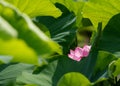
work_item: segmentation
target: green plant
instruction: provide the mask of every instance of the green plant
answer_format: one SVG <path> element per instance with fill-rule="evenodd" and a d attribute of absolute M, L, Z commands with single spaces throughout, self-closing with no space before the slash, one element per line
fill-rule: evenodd
<path fill-rule="evenodd" d="M 120 54 L 120 40 L 119 42 L 120 34 L 120 15 L 119 13 L 120 9 L 119 5 L 120 1 L 112 0 L 53 0 L 0 0 L 0 86 L 102 86 L 100 85 L 107 86 L 120 86 L 120 58 L 119 60 Z M 83 58 L 78 62 L 68 58 L 68 54 L 70 51 L 70 49 L 74 49 L 78 46 L 82 46 L 86 44 L 91 45 L 91 49 L 89 55 L 85 58 Z"/>

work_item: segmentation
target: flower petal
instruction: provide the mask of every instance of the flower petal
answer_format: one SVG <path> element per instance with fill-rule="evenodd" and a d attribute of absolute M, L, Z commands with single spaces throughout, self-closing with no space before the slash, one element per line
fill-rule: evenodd
<path fill-rule="evenodd" d="M 91 47 L 91 46 L 86 45 L 82 48 L 78 47 L 75 48 L 75 50 L 70 50 L 70 54 L 68 54 L 68 57 L 76 61 L 80 61 L 83 57 L 87 57 L 89 54 Z"/>
<path fill-rule="evenodd" d="M 83 48 L 83 56 L 86 57 L 88 56 L 91 48 L 91 46 L 85 45 Z"/>
<path fill-rule="evenodd" d="M 83 53 L 83 49 L 79 47 L 78 46 L 75 50 L 75 56 L 78 57 L 78 58 L 83 56 L 82 51 Z"/>
<path fill-rule="evenodd" d="M 79 57 L 75 57 L 74 60 L 79 61 L 83 58 L 81 57 L 77 58 Z"/>
<path fill-rule="evenodd" d="M 72 59 L 74 58 L 74 55 L 68 54 L 68 57 Z"/>
<path fill-rule="evenodd" d="M 70 50 L 70 54 L 73 55 L 76 53 L 72 50 Z"/>
<path fill-rule="evenodd" d="M 80 61 L 82 58 L 81 57 L 77 57 L 70 54 L 68 54 L 68 57 L 73 60 L 78 61 Z"/>
<path fill-rule="evenodd" d="M 88 45 L 84 45 L 83 49 L 89 49 L 90 51 L 91 48 L 92 47 Z"/>

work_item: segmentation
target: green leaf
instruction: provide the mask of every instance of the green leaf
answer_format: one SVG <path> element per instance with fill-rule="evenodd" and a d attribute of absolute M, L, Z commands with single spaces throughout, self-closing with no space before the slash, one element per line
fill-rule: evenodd
<path fill-rule="evenodd" d="M 81 26 L 82 14 L 82 10 L 84 6 L 84 2 L 80 1 L 68 0 L 50 0 L 54 3 L 59 3 L 65 6 L 70 12 L 74 12 L 74 13 L 76 16 L 76 24 L 78 27 Z"/>
<path fill-rule="evenodd" d="M 72 60 L 65 56 L 59 56 L 59 60 L 56 60 L 48 64 L 47 67 L 46 67 L 38 74 L 33 74 L 25 72 L 23 72 L 22 76 L 18 77 L 17 79 L 17 83 L 20 84 L 34 84 L 40 86 L 54 86 L 52 85 L 56 86 L 61 77 L 65 74 L 69 72 L 77 72 L 81 71 L 83 74 L 84 68 L 83 64 L 84 66 L 85 64 L 84 65 L 85 60 L 82 60 L 82 64 L 81 62 L 76 62 Z"/>
<path fill-rule="evenodd" d="M 116 57 L 112 54 L 108 52 L 104 51 L 99 51 L 97 58 L 96 63 L 92 77 L 92 78 L 94 81 L 101 78 L 105 78 L 107 75 L 108 66 L 112 61 L 117 59 L 117 57 Z"/>
<path fill-rule="evenodd" d="M 93 85 L 94 86 L 111 86 L 111 85 L 109 81 L 109 79 L 105 78 L 100 78 L 100 79 L 94 82 Z"/>
<path fill-rule="evenodd" d="M 57 43 L 53 41 L 49 38 L 37 27 L 33 24 L 29 17 L 25 15 L 20 13 L 20 12 L 10 5 L 9 4 L 2 1 L 0 1 L 0 15 L 18 32 L 18 38 L 25 40 L 26 43 L 35 50 L 38 51 L 36 52 L 42 56 L 50 55 L 51 54 L 55 52 L 60 53 L 58 54 L 62 54 L 61 48 L 60 47 Z M 9 17 L 8 15 L 9 13 Z"/>
<path fill-rule="evenodd" d="M 60 4 L 56 4 L 56 6 L 58 6 L 63 12 L 63 14 L 60 18 L 56 19 L 52 17 L 38 17 L 36 18 L 36 22 L 44 24 L 49 30 L 51 34 L 51 38 L 62 46 L 63 52 L 65 54 L 67 54 L 68 53 L 70 48 L 74 48 L 76 45 L 76 34 L 77 28 L 76 30 L 75 23 L 76 19 L 74 14 L 68 11 L 64 6 Z"/>
<path fill-rule="evenodd" d="M 10 24 L 6 21 L 0 16 L 0 38 L 5 39 L 7 39 L 16 38 L 17 36 L 18 35 L 16 30 L 12 27 L 10 26 L 12 25 L 8 25 Z"/>
<path fill-rule="evenodd" d="M 115 1 L 117 0 L 90 0 L 84 5 L 83 12 L 83 17 L 88 18 L 90 19 L 95 27 L 96 29 L 98 22 L 102 22 L 103 24 L 103 28 L 104 28 L 111 17 L 116 14 L 120 12 L 120 5 L 117 3 L 120 3 L 120 1 L 119 0 Z"/>
<path fill-rule="evenodd" d="M 19 8 L 21 12 L 28 14 L 30 17 L 43 16 L 51 16 L 55 17 L 55 18 L 60 16 L 62 13 L 61 11 L 52 4 L 50 0 L 31 0 L 33 1 L 29 0 L 5 0 L 8 2 L 12 4 L 18 8 Z"/>
<path fill-rule="evenodd" d="M 68 73 L 64 75 L 63 76 L 59 81 L 57 86 L 91 86 L 91 84 L 89 80 L 83 75 L 79 73 L 75 72 L 71 72 L 73 73 Z"/>
<path fill-rule="evenodd" d="M 115 53 L 120 52 L 120 39 L 119 41 L 120 35 L 120 28 L 119 30 L 120 24 L 120 14 L 116 14 L 118 15 L 113 16 L 108 23 L 104 29 L 100 38 L 100 39 L 98 47 L 100 50 L 107 51 L 113 53 Z"/>
<path fill-rule="evenodd" d="M 1 44 L 0 49 L 0 55 L 9 55 L 11 58 L 12 56 L 12 62 L 21 62 L 34 64 L 38 64 L 38 59 L 36 54 L 33 49 L 28 47 L 24 41 L 15 39 L 11 40 L 5 40 L 7 41 L 3 40 L 0 39 L 0 46 Z M 9 57 L 7 58 L 11 59 Z"/>
<path fill-rule="evenodd" d="M 2 56 L 0 54 L 0 64 L 6 63 L 4 64 L 6 64 L 11 62 L 12 58 L 11 56 L 4 56 L 6 55 Z"/>
<path fill-rule="evenodd" d="M 108 72 L 110 77 L 117 77 L 120 73 L 120 57 L 118 60 L 111 62 L 110 66 L 109 64 L 109 68 Z"/>
<path fill-rule="evenodd" d="M 47 80 L 47 76 L 45 75 L 46 76 L 34 75 L 30 73 L 24 72 L 23 71 L 22 76 L 18 77 L 17 80 L 17 84 L 31 84 L 39 86 L 43 85 L 44 86 L 49 86 L 49 84 L 44 82 L 49 82 L 49 80 Z M 44 81 L 43 77 L 46 77 L 46 80 L 48 81 Z M 52 86 L 52 85 L 51 84 L 51 86 Z"/>
<path fill-rule="evenodd" d="M 45 34 L 49 37 L 51 37 L 50 31 L 49 30 L 46 26 L 42 24 L 37 22 L 35 20 L 33 21 L 35 24 L 36 25 L 40 28 L 40 31 L 41 29 L 44 33 Z"/>
<path fill-rule="evenodd" d="M 39 85 L 28 84 L 26 85 L 23 86 L 37 86 Z"/>
<path fill-rule="evenodd" d="M 10 82 L 8 81 L 12 81 L 15 82 L 16 80 L 15 81 L 16 77 L 17 77 L 21 75 L 22 73 L 22 71 L 31 71 L 32 68 L 33 70 L 33 65 L 20 63 L 18 64 L 10 65 L 4 69 L 0 72 L 0 84 L 4 84 Z"/>
<path fill-rule="evenodd" d="M 53 86 L 54 85 L 56 86 L 56 84 L 54 84 L 53 80 L 52 79 L 53 76 L 57 65 L 57 61 L 55 61 L 49 64 L 48 65 L 47 67 L 38 74 L 34 74 L 26 72 L 23 72 L 21 76 L 18 77 L 16 83 L 17 81 L 18 86 L 20 84 L 30 84 L 40 86 Z"/>
<path fill-rule="evenodd" d="M 1 39 L 0 40 L 0 46 L 1 44 L 0 49 L 0 55 L 9 55 L 9 57 L 2 57 L 1 59 L 2 63 L 7 63 L 11 61 L 14 62 L 23 62 L 27 63 L 38 64 L 38 59 L 36 53 L 30 48 L 21 40 L 14 39 L 12 40 L 12 38 L 17 38 L 18 34 L 18 33 L 5 19 L 0 16 L 0 38 L 3 38 Z M 6 40 L 1 40 L 4 39 Z M 11 39 L 11 40 L 7 40 L 10 39 Z M 25 58 L 27 59 L 24 59 Z M 32 60 L 29 60 L 30 59 Z"/>

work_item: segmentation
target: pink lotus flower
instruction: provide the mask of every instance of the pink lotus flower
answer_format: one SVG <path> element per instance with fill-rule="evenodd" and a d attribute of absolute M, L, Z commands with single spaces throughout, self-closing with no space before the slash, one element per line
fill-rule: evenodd
<path fill-rule="evenodd" d="M 91 46 L 86 45 L 82 48 L 78 47 L 77 46 L 75 50 L 70 50 L 70 54 L 68 54 L 68 57 L 74 60 L 79 61 L 84 57 L 87 57 L 89 54 L 91 47 Z"/>

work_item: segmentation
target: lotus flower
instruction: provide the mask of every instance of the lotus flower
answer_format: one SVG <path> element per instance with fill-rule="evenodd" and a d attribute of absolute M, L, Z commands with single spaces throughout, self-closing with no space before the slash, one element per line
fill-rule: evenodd
<path fill-rule="evenodd" d="M 89 54 L 91 47 L 91 46 L 86 45 L 82 48 L 80 47 L 76 47 L 75 50 L 70 50 L 70 54 L 68 54 L 68 57 L 74 60 L 79 61 L 84 57 L 87 57 Z"/>

